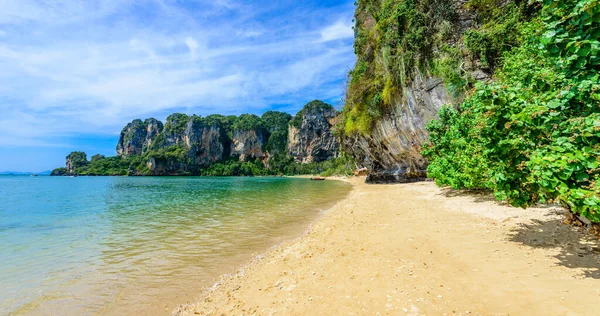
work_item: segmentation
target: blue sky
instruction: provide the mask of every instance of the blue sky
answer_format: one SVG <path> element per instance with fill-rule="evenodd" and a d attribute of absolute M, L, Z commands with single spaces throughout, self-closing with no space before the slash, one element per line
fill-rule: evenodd
<path fill-rule="evenodd" d="M 0 166 L 0 171 L 41 171 L 64 165 L 64 157 L 73 150 L 84 150 L 90 156 L 96 153 L 114 155 L 119 132 L 124 125 L 133 119 L 153 117 L 163 120 L 172 112 L 205 115 L 216 113 L 225 114 L 260 113 L 273 109 L 294 113 L 310 100 L 323 99 L 339 107 L 343 94 L 346 75 L 354 63 L 352 21 L 354 8 L 353 1 L 323 1 L 153 0 L 0 0 Z"/>

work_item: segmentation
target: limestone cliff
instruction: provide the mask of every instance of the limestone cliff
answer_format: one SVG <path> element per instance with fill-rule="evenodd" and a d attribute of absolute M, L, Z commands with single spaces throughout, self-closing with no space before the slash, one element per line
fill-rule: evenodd
<path fill-rule="evenodd" d="M 438 110 L 444 105 L 456 105 L 467 90 L 475 81 L 488 79 L 493 63 L 481 63 L 480 56 L 468 51 L 463 39 L 467 33 L 480 40 L 484 35 L 469 33 L 470 29 L 477 26 L 475 12 L 462 0 L 446 0 L 424 1 L 415 0 L 389 1 L 358 0 L 355 16 L 355 49 L 357 60 L 355 68 L 351 71 L 341 123 L 343 150 L 355 158 L 358 165 L 369 169 L 368 182 L 401 182 L 417 180 L 426 177 L 427 162 L 420 153 L 423 146 L 428 140 L 427 124 L 437 117 Z"/>
<path fill-rule="evenodd" d="M 53 174 L 58 175 L 72 174 L 87 175 L 240 175 L 296 173 L 307 168 L 302 169 L 292 165 L 295 160 L 303 163 L 324 161 L 336 156 L 339 148 L 339 143 L 332 130 L 337 113 L 332 106 L 319 101 L 313 101 L 304 107 L 293 120 L 290 114 L 277 111 L 267 111 L 260 117 L 253 114 L 244 114 L 237 116 L 210 115 L 206 117 L 176 113 L 169 115 L 164 124 L 153 118 L 144 121 L 137 119 L 126 125 L 122 130 L 116 147 L 117 157 L 105 157 L 97 154 L 88 162 L 84 153 L 75 152 L 67 157 L 67 168 L 57 168 Z M 311 172 L 321 172 L 316 165 L 311 165 Z M 290 143 L 288 147 L 288 130 L 291 131 Z"/>
<path fill-rule="evenodd" d="M 352 154 L 359 165 L 367 168 L 371 171 L 368 177 L 368 182 L 406 182 L 426 177 L 427 162 L 420 153 L 423 144 L 427 142 L 428 134 L 425 128 L 428 122 L 437 117 L 437 112 L 442 106 L 453 102 L 440 80 L 435 78 L 425 78 L 418 76 L 410 85 L 406 87 L 405 98 L 392 105 L 391 111 L 376 122 L 369 135 L 353 134 L 343 138 L 342 145 L 344 151 Z"/>
<path fill-rule="evenodd" d="M 264 159 L 267 153 L 263 151 L 267 138 L 266 131 L 260 129 L 242 130 L 238 129 L 233 131 L 230 153 L 233 156 L 239 157 L 239 161 L 247 161 L 250 159 Z"/>
<path fill-rule="evenodd" d="M 149 147 L 147 167 L 152 174 L 159 175 L 166 175 L 189 174 L 194 173 L 198 167 L 207 166 L 215 162 L 220 161 L 224 158 L 225 148 L 223 142 L 225 135 L 225 131 L 215 123 L 209 124 L 203 119 L 197 116 L 188 116 L 184 114 L 176 113 L 169 116 L 165 124 L 163 133 L 158 135 L 155 142 Z"/>
<path fill-rule="evenodd" d="M 66 174 L 71 175 L 72 175 L 77 173 L 77 169 L 86 166 L 88 163 L 87 157 L 86 153 L 82 152 L 71 152 L 66 158 Z"/>
<path fill-rule="evenodd" d="M 226 131 L 215 123 L 209 124 L 203 120 L 195 116 L 187 122 L 187 124 L 184 136 L 183 138 L 190 157 L 195 166 L 207 166 L 223 159 L 226 153 Z"/>
<path fill-rule="evenodd" d="M 116 148 L 118 156 L 128 157 L 134 155 L 142 155 L 151 146 L 153 141 L 163 129 L 163 124 L 159 121 L 153 118 L 151 118 L 144 121 L 137 119 L 126 125 L 121 132 L 119 140 Z"/>
<path fill-rule="evenodd" d="M 316 162 L 320 162 L 331 158 L 337 156 L 339 148 L 338 138 L 334 135 L 333 128 L 336 122 L 337 112 L 332 106 L 321 101 L 316 100 L 307 104 L 290 122 L 288 134 L 288 153 L 293 157 L 295 161 L 303 163 Z"/>

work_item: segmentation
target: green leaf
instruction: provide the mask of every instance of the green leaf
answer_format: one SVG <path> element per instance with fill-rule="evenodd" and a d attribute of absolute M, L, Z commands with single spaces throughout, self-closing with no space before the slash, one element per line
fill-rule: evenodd
<path fill-rule="evenodd" d="M 556 35 L 556 31 L 552 30 L 545 32 L 540 39 L 540 42 L 545 45 L 549 44 L 552 40 L 555 35 Z"/>

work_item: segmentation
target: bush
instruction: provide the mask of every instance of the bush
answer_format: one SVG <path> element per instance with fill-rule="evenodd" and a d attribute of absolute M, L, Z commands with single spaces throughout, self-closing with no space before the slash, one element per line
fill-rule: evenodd
<path fill-rule="evenodd" d="M 495 74 L 496 82 L 478 85 L 473 94 L 460 105 L 460 111 L 445 107 L 440 113 L 440 119 L 429 124 L 428 129 L 431 134 L 431 146 L 424 151 L 430 162 L 427 173 L 441 185 L 450 185 L 456 188 L 479 188 L 493 190 L 497 199 L 506 201 L 515 206 L 526 207 L 541 202 L 558 202 L 572 211 L 583 215 L 594 221 L 600 221 L 600 78 L 600 43 L 598 39 L 600 24 L 600 7 L 597 1 L 589 0 L 574 1 L 570 0 L 551 1 L 544 1 L 539 18 L 518 27 L 524 43 L 504 55 L 503 64 Z"/>

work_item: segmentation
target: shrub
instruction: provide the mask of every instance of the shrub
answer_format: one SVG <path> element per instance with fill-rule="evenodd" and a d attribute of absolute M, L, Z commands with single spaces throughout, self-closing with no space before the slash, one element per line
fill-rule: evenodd
<path fill-rule="evenodd" d="M 424 152 L 430 162 L 428 173 L 441 185 L 450 185 L 456 188 L 479 188 L 493 190 L 497 199 L 506 201 L 515 206 L 527 207 L 539 202 L 558 202 L 572 211 L 583 215 L 594 221 L 600 221 L 600 93 L 600 68 L 599 49 L 600 7 L 597 1 L 589 0 L 574 1 L 570 0 L 551 1 L 544 1 L 540 17 L 519 27 L 524 43 L 504 55 L 503 64 L 495 74 L 496 80 L 488 84 L 479 84 L 472 95 L 459 106 L 460 110 L 445 108 L 440 112 L 440 120 L 431 122 L 428 127 L 431 134 L 431 145 Z"/>

